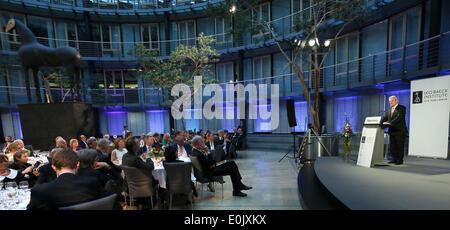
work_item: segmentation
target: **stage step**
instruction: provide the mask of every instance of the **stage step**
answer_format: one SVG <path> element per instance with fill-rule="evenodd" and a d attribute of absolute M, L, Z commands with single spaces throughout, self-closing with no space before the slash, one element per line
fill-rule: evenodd
<path fill-rule="evenodd" d="M 294 142 L 293 135 L 285 134 L 287 135 L 267 134 L 249 134 L 247 138 L 247 142 L 249 150 L 250 149 L 263 149 L 282 150 L 287 151 L 290 149 Z M 298 142 L 295 143 L 298 145 Z M 299 137 L 298 135 L 297 138 Z"/>

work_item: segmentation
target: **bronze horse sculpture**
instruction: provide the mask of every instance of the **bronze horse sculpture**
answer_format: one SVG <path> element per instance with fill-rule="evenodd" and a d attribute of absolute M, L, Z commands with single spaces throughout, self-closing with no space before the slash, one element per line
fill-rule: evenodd
<path fill-rule="evenodd" d="M 40 67 L 48 67 L 65 66 L 68 73 L 72 75 L 71 80 L 72 101 L 75 101 L 75 96 L 73 90 L 75 81 L 76 95 L 79 102 L 81 97 L 80 91 L 81 71 L 80 64 L 81 66 L 81 55 L 75 48 L 69 47 L 50 48 L 39 43 L 31 30 L 24 25 L 21 21 L 13 19 L 9 19 L 5 32 L 8 32 L 15 29 L 20 36 L 22 43 L 18 51 L 18 54 L 25 72 L 28 102 L 31 103 L 31 98 L 29 74 L 29 69 L 32 69 L 36 91 L 37 103 L 41 103 L 41 96 L 38 78 L 38 74 Z"/>

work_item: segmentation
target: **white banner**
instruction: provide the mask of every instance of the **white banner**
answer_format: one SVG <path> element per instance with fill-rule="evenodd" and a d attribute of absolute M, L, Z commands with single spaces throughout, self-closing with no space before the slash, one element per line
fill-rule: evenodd
<path fill-rule="evenodd" d="M 411 82 L 410 122 L 409 139 L 409 156 L 419 156 L 437 158 L 442 158 L 446 159 L 448 156 L 448 139 L 449 131 L 450 109 L 450 76 L 442 76 L 425 79 L 417 80 Z"/>

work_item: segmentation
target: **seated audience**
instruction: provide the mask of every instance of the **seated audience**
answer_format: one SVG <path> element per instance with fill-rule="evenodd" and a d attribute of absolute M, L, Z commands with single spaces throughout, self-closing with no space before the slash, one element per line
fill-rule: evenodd
<path fill-rule="evenodd" d="M 28 163 L 28 157 L 27 152 L 23 150 L 18 150 L 14 155 L 14 162 L 8 167 L 10 168 L 18 171 L 24 175 L 24 180 L 28 181 L 30 187 L 33 187 L 36 182 L 39 175 L 39 172 L 34 170 L 34 166 Z"/>
<path fill-rule="evenodd" d="M 224 132 L 221 130 L 218 131 L 217 144 L 222 145 L 220 144 L 224 144 Z"/>
<path fill-rule="evenodd" d="M 21 149 L 18 142 L 12 142 L 14 143 L 10 143 L 7 148 L 6 153 L 6 155 L 11 163 L 12 162 L 14 161 L 14 155 L 17 151 L 21 150 Z"/>
<path fill-rule="evenodd" d="M 125 147 L 125 140 L 121 138 L 119 138 L 114 141 L 115 149 L 112 151 L 111 156 L 111 160 L 114 164 L 116 162 L 120 165 L 122 164 L 122 160 L 123 156 L 127 151 Z"/>
<path fill-rule="evenodd" d="M 99 170 L 109 175 L 116 180 L 119 181 L 121 180 L 121 169 L 111 161 L 111 157 L 108 153 L 109 149 L 109 142 L 105 139 L 101 139 L 98 141 L 97 148 L 97 153 L 98 161 L 106 163 L 107 164 L 103 164 L 99 165 L 102 166 L 96 169 Z"/>
<path fill-rule="evenodd" d="M 230 175 L 233 187 L 233 196 L 245 196 L 247 195 L 240 190 L 248 190 L 253 188 L 245 185 L 241 182 L 242 178 L 240 174 L 237 166 L 234 161 L 227 161 L 226 163 L 216 166 L 215 165 L 215 160 L 211 156 L 208 149 L 205 145 L 201 137 L 196 135 L 193 139 L 193 147 L 191 155 L 197 157 L 202 168 L 204 176 L 207 178 L 211 178 L 214 176 L 221 176 Z"/>
<path fill-rule="evenodd" d="M 87 140 L 86 144 L 87 142 L 87 145 L 88 149 L 92 149 L 96 150 L 97 148 L 97 139 L 95 137 L 91 137 Z"/>
<path fill-rule="evenodd" d="M 160 134 L 156 132 L 156 133 L 153 134 L 154 141 L 154 145 L 153 146 L 157 148 L 161 148 L 162 147 L 162 143 L 160 142 L 161 138 Z"/>
<path fill-rule="evenodd" d="M 82 149 L 87 149 L 88 147 L 87 142 L 86 144 L 87 139 L 85 135 L 80 135 L 80 139 L 79 144 Z"/>
<path fill-rule="evenodd" d="M 98 169 L 106 166 L 102 166 L 102 164 L 107 164 L 104 162 L 98 162 L 98 156 L 96 151 L 95 150 L 87 149 L 88 150 L 83 150 L 78 153 L 79 161 L 79 167 L 77 173 L 77 175 L 83 178 L 86 177 L 91 177 L 95 179 L 104 187 L 109 179 L 107 174 L 101 172 L 101 171 L 95 169 Z"/>
<path fill-rule="evenodd" d="M 122 161 L 122 165 L 130 167 L 134 167 L 139 169 L 140 170 L 145 174 L 150 177 L 153 178 L 152 172 L 154 168 L 154 164 L 151 158 L 147 158 L 145 162 L 139 157 L 138 153 L 140 149 L 138 144 L 131 138 L 128 138 L 125 145 L 127 150 L 127 153 L 123 155 Z M 149 139 L 153 139 L 151 138 L 146 138 Z"/>
<path fill-rule="evenodd" d="M 6 154 L 6 150 L 9 144 L 12 143 L 12 137 L 10 136 L 6 136 L 5 138 L 5 142 L 2 147 L 1 152 L 1 153 Z"/>
<path fill-rule="evenodd" d="M 79 148 L 79 143 L 77 139 L 71 139 L 69 142 L 70 149 L 74 151 L 75 152 L 77 152 L 81 150 L 80 146 Z"/>
<path fill-rule="evenodd" d="M 55 139 L 55 145 L 50 147 L 49 151 L 50 151 L 55 148 L 57 148 L 57 143 L 58 139 L 63 138 L 61 136 L 57 136 Z"/>
<path fill-rule="evenodd" d="M 187 157 L 191 154 L 192 148 L 190 144 L 184 142 L 184 137 L 182 136 L 178 136 L 174 138 L 176 142 L 173 146 L 177 149 L 177 153 L 178 157 Z"/>
<path fill-rule="evenodd" d="M 142 133 L 139 140 L 139 146 L 142 147 L 145 145 L 145 135 L 146 134 Z"/>
<path fill-rule="evenodd" d="M 23 150 L 27 152 L 27 156 L 33 156 L 32 149 L 32 147 L 31 146 L 27 146 L 27 149 L 26 147 L 23 141 L 24 140 L 18 139 L 13 142 L 19 143 L 18 144 L 20 149 Z"/>
<path fill-rule="evenodd" d="M 140 155 L 146 152 L 149 153 L 155 147 L 154 145 L 155 141 L 151 132 L 150 132 L 146 135 L 145 144 L 145 145 L 138 150 L 137 154 Z"/>
<path fill-rule="evenodd" d="M 36 184 L 40 184 L 47 183 L 53 181 L 57 177 L 55 172 L 52 167 L 52 159 L 56 152 L 60 152 L 64 150 L 63 148 L 54 148 L 50 153 L 49 157 L 49 162 L 40 167 L 39 166 L 38 172 L 39 170 L 39 176 L 37 181 Z"/>
<path fill-rule="evenodd" d="M 0 154 L 0 184 L 1 182 L 0 189 L 1 189 L 5 187 L 5 183 L 10 182 L 17 182 L 21 181 L 24 177 L 24 175 L 20 172 L 16 170 L 12 169 L 11 169 L 8 167 L 9 163 L 8 157 L 6 155 Z"/>
<path fill-rule="evenodd" d="M 164 134 L 163 139 L 162 146 L 168 146 L 172 144 L 172 142 L 171 137 L 169 133 L 165 133 L 167 134 Z"/>
<path fill-rule="evenodd" d="M 69 149 L 65 149 L 55 153 L 52 159 L 52 168 L 57 172 L 57 178 L 51 182 L 37 185 L 31 189 L 31 197 L 30 202 L 26 208 L 30 210 L 55 210 L 61 207 L 69 206 L 86 202 L 101 198 L 105 195 L 104 188 L 99 184 L 97 180 L 90 178 L 85 178 L 75 175 L 79 165 L 79 159 L 76 153 Z"/>
<path fill-rule="evenodd" d="M 213 135 L 212 133 L 208 133 L 206 136 L 206 145 L 210 151 L 210 152 L 214 150 L 215 150 L 215 145 L 217 145 L 217 144 L 214 140 Z"/>
<path fill-rule="evenodd" d="M 103 139 L 108 140 L 106 141 L 111 142 L 110 137 L 110 135 L 109 134 L 105 134 L 103 137 Z"/>
<path fill-rule="evenodd" d="M 66 139 L 64 139 L 61 137 L 57 139 L 56 144 L 56 148 L 61 148 L 65 149 L 67 148 L 67 144 L 65 140 Z"/>

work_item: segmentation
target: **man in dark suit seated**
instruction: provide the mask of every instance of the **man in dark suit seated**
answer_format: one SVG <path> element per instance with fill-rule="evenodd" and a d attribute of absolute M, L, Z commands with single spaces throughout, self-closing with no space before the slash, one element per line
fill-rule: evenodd
<path fill-rule="evenodd" d="M 144 146 L 140 147 L 140 148 L 137 152 L 138 155 L 140 155 L 146 152 L 149 153 L 150 153 L 153 148 L 157 146 L 154 146 L 155 141 L 152 133 L 148 133 L 145 137 L 145 142 Z"/>
<path fill-rule="evenodd" d="M 176 142 L 173 146 L 177 149 L 177 155 L 180 157 L 186 157 L 190 156 L 191 152 L 192 152 L 192 148 L 190 144 L 184 142 L 184 137 L 182 136 L 178 136 L 174 138 Z"/>
<path fill-rule="evenodd" d="M 114 164 L 111 160 L 111 158 L 108 153 L 109 151 L 109 141 L 105 139 L 100 139 L 98 142 L 96 147 L 97 149 L 98 164 L 96 169 L 102 171 L 102 172 L 110 175 L 110 177 L 119 182 L 121 179 L 121 168 Z M 101 162 L 105 163 L 107 164 L 102 164 Z"/>
<path fill-rule="evenodd" d="M 408 132 L 405 121 L 406 107 L 399 104 L 397 96 L 390 96 L 389 101 L 391 107 L 385 114 L 382 118 L 381 123 L 389 128 L 388 132 L 390 136 L 389 142 L 392 159 L 389 163 L 394 163 L 397 165 L 403 164 L 404 148 L 405 139 Z"/>
<path fill-rule="evenodd" d="M 79 144 L 80 148 L 85 149 L 89 148 L 88 147 L 87 143 L 87 139 L 85 135 L 80 135 Z"/>
<path fill-rule="evenodd" d="M 145 174 L 148 176 L 153 178 L 152 172 L 154 168 L 154 164 L 151 158 L 147 158 L 145 162 L 141 159 L 138 153 L 139 149 L 140 149 L 138 143 L 137 143 L 132 139 L 134 138 L 128 138 L 126 141 L 126 148 L 128 152 L 122 156 L 122 165 L 130 167 L 134 167 L 140 170 Z M 157 183 L 157 182 L 158 181 L 154 180 L 153 181 Z"/>
<path fill-rule="evenodd" d="M 64 149 L 63 151 L 57 152 L 54 155 L 52 159 L 52 167 L 57 174 L 57 179 L 48 183 L 36 185 L 31 191 L 31 200 L 27 207 L 30 210 L 54 210 L 63 207 L 82 203 L 98 199 L 104 196 L 105 192 L 97 180 L 89 178 L 82 178 L 76 175 L 79 164 L 77 153 L 69 149 Z"/>
<path fill-rule="evenodd" d="M 64 150 L 63 148 L 55 148 L 50 152 L 49 159 L 49 163 L 46 164 L 40 167 L 39 166 L 38 172 L 39 170 L 39 176 L 37 181 L 36 184 L 41 184 L 50 182 L 57 178 L 56 172 L 53 170 L 52 165 L 52 159 L 56 152 L 60 152 Z"/>
<path fill-rule="evenodd" d="M 221 176 L 230 175 L 233 187 L 233 196 L 240 196 L 242 197 L 248 195 L 240 191 L 243 190 L 248 190 L 253 188 L 245 185 L 241 182 L 242 178 L 238 168 L 234 161 L 229 161 L 225 163 L 215 167 L 215 162 L 212 158 L 207 147 L 205 145 L 203 139 L 199 136 L 195 136 L 192 141 L 193 149 L 191 155 L 197 157 L 202 168 L 205 178 L 211 178 L 215 176 Z"/>

